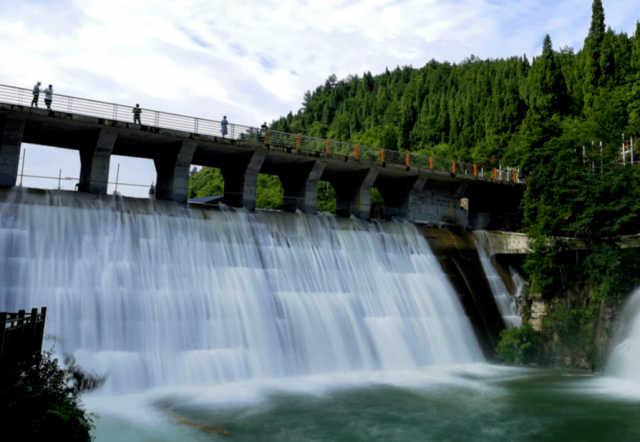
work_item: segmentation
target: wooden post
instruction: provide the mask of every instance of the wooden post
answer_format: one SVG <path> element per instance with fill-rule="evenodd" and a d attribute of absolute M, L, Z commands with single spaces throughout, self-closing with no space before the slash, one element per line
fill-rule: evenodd
<path fill-rule="evenodd" d="M 516 183 L 517 183 L 517 176 L 516 171 L 513 171 L 513 182 Z"/>
<path fill-rule="evenodd" d="M 18 310 L 18 319 L 17 323 L 18 329 L 18 337 L 16 345 L 14 340 L 11 344 L 17 346 L 13 348 L 18 350 L 13 352 L 13 358 L 15 358 L 14 362 L 16 361 L 21 362 L 25 353 L 24 349 L 25 347 L 25 328 L 24 324 L 25 318 L 25 310 Z"/>
<path fill-rule="evenodd" d="M 41 314 L 41 322 L 40 320 L 36 329 L 36 347 L 34 351 L 41 352 L 44 336 L 44 332 L 46 320 L 46 316 L 47 308 L 42 306 L 40 316 Z"/>
<path fill-rule="evenodd" d="M 406 166 L 409 167 L 410 165 L 410 156 L 407 152 L 406 157 Z"/>
<path fill-rule="evenodd" d="M 473 165 L 474 173 L 474 177 L 477 177 L 477 165 L 475 164 Z"/>
<path fill-rule="evenodd" d="M 494 180 L 497 180 L 497 170 L 498 169 L 494 168 Z"/>
<path fill-rule="evenodd" d="M 0 314 L 0 365 L 1 365 L 4 349 L 4 341 L 6 329 L 7 316 L 7 312 L 3 312 L 1 313 Z"/>
<path fill-rule="evenodd" d="M 456 162 L 454 161 L 452 161 L 452 173 L 454 173 L 455 175 L 456 171 Z"/>
<path fill-rule="evenodd" d="M 330 140 L 326 140 L 326 154 L 330 154 Z"/>
<path fill-rule="evenodd" d="M 429 159 L 430 167 L 429 165 L 430 169 L 433 169 L 433 159 L 431 156 Z"/>
<path fill-rule="evenodd" d="M 354 148 L 354 158 L 357 159 L 358 157 L 358 145 L 355 145 Z"/>
<path fill-rule="evenodd" d="M 296 149 L 300 150 L 301 148 L 301 139 L 300 135 L 297 135 L 296 138 Z"/>
<path fill-rule="evenodd" d="M 32 308 L 30 316 L 30 321 L 28 325 L 27 335 L 28 341 L 28 346 L 25 348 L 29 355 L 33 355 L 36 345 L 36 326 L 38 315 L 38 308 Z"/>
<path fill-rule="evenodd" d="M 380 159 L 381 163 L 384 163 L 385 161 L 384 154 L 385 150 L 383 149 L 381 149 Z"/>

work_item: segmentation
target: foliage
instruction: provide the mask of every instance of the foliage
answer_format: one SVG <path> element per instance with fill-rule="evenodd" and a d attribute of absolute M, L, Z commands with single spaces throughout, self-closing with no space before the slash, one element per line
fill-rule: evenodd
<path fill-rule="evenodd" d="M 535 332 L 530 324 L 525 324 L 520 327 L 516 327 L 504 330 L 500 334 L 500 340 L 496 352 L 496 357 L 504 361 L 508 364 L 521 366 L 524 365 L 536 365 L 541 364 L 543 347 L 541 339 Z"/>
<path fill-rule="evenodd" d="M 76 363 L 74 358 L 68 354 L 64 359 L 64 367 L 60 367 L 57 359 L 53 357 L 53 351 L 45 351 L 30 362 L 26 363 L 17 371 L 0 373 L 0 414 L 10 426 L 13 439 L 24 441 L 40 441 L 62 437 L 66 441 L 92 441 L 91 431 L 94 427 L 93 416 L 85 411 L 80 401 L 81 393 L 99 388 L 104 382 L 106 378 L 82 370 Z"/>

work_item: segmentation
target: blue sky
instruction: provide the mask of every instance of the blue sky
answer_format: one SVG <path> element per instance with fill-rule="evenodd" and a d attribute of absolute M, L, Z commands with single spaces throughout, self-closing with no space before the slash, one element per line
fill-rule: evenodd
<path fill-rule="evenodd" d="M 36 81 L 53 84 L 56 93 L 126 104 L 140 103 L 142 107 L 220 120 L 225 114 L 232 123 L 257 126 L 301 107 L 303 93 L 323 83 L 333 73 L 340 78 L 369 71 L 375 75 L 398 65 L 422 66 L 431 60 L 458 62 L 472 54 L 484 58 L 499 58 L 525 54 L 530 58 L 540 53 L 543 38 L 548 32 L 556 49 L 567 45 L 580 50 L 589 28 L 592 0 L 535 1 L 531 0 L 309 0 L 305 1 L 133 0 L 0 0 L 0 57 L 0 83 L 31 88 Z M 73 152 L 28 146 L 24 174 L 47 175 L 78 177 L 79 161 Z M 633 33 L 640 14 L 640 1 L 603 0 L 607 25 L 617 32 Z M 120 182 L 149 183 L 155 179 L 152 162 L 113 158 L 112 180 L 120 163 Z M 25 180 L 24 185 L 40 187 L 57 186 L 57 182 Z M 146 189 L 119 187 L 123 194 L 144 196 Z"/>

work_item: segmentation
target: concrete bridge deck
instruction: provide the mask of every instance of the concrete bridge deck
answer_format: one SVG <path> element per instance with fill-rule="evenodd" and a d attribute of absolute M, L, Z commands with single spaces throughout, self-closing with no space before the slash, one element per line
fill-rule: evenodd
<path fill-rule="evenodd" d="M 401 217 L 411 221 L 431 224 L 452 223 L 467 227 L 474 218 L 481 228 L 510 213 L 517 212 L 523 189 L 514 171 L 501 171 L 470 165 L 378 149 L 231 124 L 226 124 L 227 136 L 218 136 L 223 126 L 218 122 L 142 109 L 142 124 L 132 123 L 131 107 L 56 95 L 51 110 L 32 108 L 27 103 L 31 98 L 29 90 L 0 86 L 0 187 L 16 185 L 21 143 L 31 143 L 79 151 L 81 163 L 79 190 L 99 194 L 106 194 L 110 157 L 114 155 L 151 159 L 157 169 L 157 198 L 183 202 L 187 199 L 189 171 L 191 164 L 221 169 L 225 180 L 223 202 L 231 206 L 254 210 L 258 173 L 278 175 L 284 187 L 284 210 L 316 213 L 317 185 L 320 180 L 331 182 L 338 196 L 337 215 L 368 219 L 370 214 L 369 196 L 371 188 L 378 188 L 385 201 L 385 216 Z M 469 199 L 468 211 L 461 208 L 460 199 Z"/>

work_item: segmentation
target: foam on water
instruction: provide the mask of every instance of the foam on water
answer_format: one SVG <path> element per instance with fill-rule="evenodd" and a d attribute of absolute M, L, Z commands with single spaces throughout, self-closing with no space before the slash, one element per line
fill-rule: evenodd
<path fill-rule="evenodd" d="M 0 309 L 9 311 L 36 306 L 48 306 L 47 331 L 65 340 L 64 350 L 75 354 L 81 366 L 109 374 L 106 392 L 127 393 L 158 387 L 211 386 L 253 380 L 340 373 L 384 371 L 483 361 L 472 327 L 429 246 L 413 225 L 399 222 L 371 223 L 337 220 L 331 216 L 233 211 L 201 211 L 170 203 L 109 197 L 97 199 L 66 192 L 48 191 L 41 195 L 14 188 L 0 205 Z"/>

